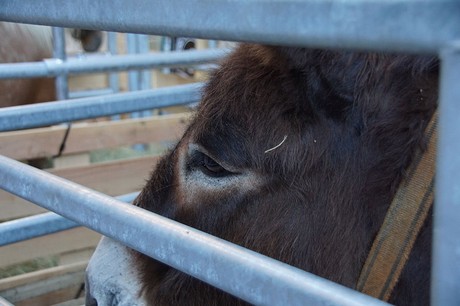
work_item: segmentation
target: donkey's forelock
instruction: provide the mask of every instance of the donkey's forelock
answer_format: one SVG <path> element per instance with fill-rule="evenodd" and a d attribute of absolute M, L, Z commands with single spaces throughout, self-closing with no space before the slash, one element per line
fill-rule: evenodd
<path fill-rule="evenodd" d="M 397 116 L 385 107 L 400 108 L 399 111 L 410 112 L 410 105 L 400 107 L 397 102 L 405 99 L 418 102 L 412 104 L 415 109 L 424 108 L 417 100 L 434 94 L 428 89 L 420 93 L 425 88 L 430 86 L 433 78 L 419 77 L 429 71 L 436 73 L 436 59 L 382 54 L 352 53 L 244 45 L 223 63 L 221 68 L 214 73 L 204 93 L 203 101 L 198 111 L 194 122 L 190 129 L 194 132 L 196 140 L 236 163 L 262 171 L 292 175 L 292 171 L 298 174 L 300 164 L 306 171 L 320 160 L 324 163 L 324 152 L 329 150 L 335 167 L 340 156 L 346 156 L 343 151 L 356 145 L 356 137 L 364 133 L 368 139 L 373 139 L 376 133 L 389 132 L 376 129 L 397 124 Z M 279 144 L 288 135 L 284 146 L 279 150 L 264 154 L 266 150 Z M 416 79 L 418 83 L 407 83 L 407 79 Z M 424 107 L 430 108 L 430 102 Z M 335 150 L 341 150 L 333 156 Z"/>

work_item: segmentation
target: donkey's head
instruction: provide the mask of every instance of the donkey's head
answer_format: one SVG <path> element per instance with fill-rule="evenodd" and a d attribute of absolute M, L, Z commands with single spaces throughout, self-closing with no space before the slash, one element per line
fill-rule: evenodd
<path fill-rule="evenodd" d="M 203 93 L 203 98 L 194 118 L 179 143 L 160 162 L 135 203 L 141 207 L 350 287 L 354 287 L 369 247 L 414 150 L 422 141 L 424 128 L 436 105 L 436 69 L 433 60 L 400 56 L 350 53 L 242 45 L 222 63 L 221 67 L 213 73 Z M 125 294 L 141 295 L 145 303 L 199 305 L 211 303 L 233 303 L 240 302 L 226 294 L 165 265 L 106 240 L 103 249 L 99 248 L 96 254 L 121 252 L 126 260 L 116 266 L 123 271 L 119 288 L 125 288 Z M 91 292 L 100 303 L 118 289 L 106 288 L 96 282 L 90 284 Z M 98 273 L 108 275 L 119 271 L 104 271 L 103 263 L 110 260 L 97 255 L 90 266 L 89 278 Z M 127 277 L 135 280 L 135 286 L 126 289 Z"/>

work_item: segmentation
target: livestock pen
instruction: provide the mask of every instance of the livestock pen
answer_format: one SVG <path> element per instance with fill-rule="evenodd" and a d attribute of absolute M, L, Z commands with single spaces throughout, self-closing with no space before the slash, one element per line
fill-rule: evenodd
<path fill-rule="evenodd" d="M 265 43 L 330 48 L 345 48 L 438 54 L 442 61 L 440 116 L 440 139 L 438 152 L 432 287 L 432 305 L 455 305 L 459 302 L 460 255 L 458 251 L 460 235 L 458 183 L 456 179 L 460 162 L 457 156 L 460 144 L 457 123 L 459 89 L 457 85 L 460 72 L 459 43 L 460 6 L 454 1 L 437 2 L 393 1 L 385 2 L 351 1 L 308 1 L 296 2 L 274 1 L 217 2 L 197 1 L 193 2 L 173 1 L 159 4 L 142 0 L 128 3 L 124 1 L 96 2 L 83 1 L 77 4 L 43 0 L 38 7 L 31 1 L 12 3 L 4 1 L 0 10 L 0 19 L 8 21 L 38 23 L 56 26 L 81 27 L 114 31 L 190 36 L 203 38 L 261 42 Z M 361 294 L 308 274 L 282 266 L 266 258 L 246 255 L 227 244 L 225 253 L 220 249 L 221 244 L 200 233 L 119 203 L 115 200 L 8 159 L 1 158 L 1 187 L 122 242 L 131 247 L 246 300 L 258 304 L 286 304 L 286 297 L 302 299 L 306 304 L 349 305 L 380 303 Z M 198 86 L 185 86 L 171 90 L 159 90 L 149 93 L 148 99 L 142 94 L 123 94 L 108 101 L 90 98 L 72 103 L 61 103 L 54 106 L 42 105 L 0 110 L 0 121 L 13 129 L 59 123 L 91 117 L 163 107 L 169 98 L 168 104 L 196 101 Z M 221 277 L 217 283 L 212 275 L 225 273 L 239 269 L 234 275 L 265 284 L 268 295 L 255 294 L 251 289 L 232 286 L 234 279 Z M 166 249 L 161 249 L 166 235 L 170 244 L 174 244 L 174 254 L 188 255 L 195 260 L 195 269 L 190 270 L 190 262 L 176 259 L 183 256 L 165 256 Z M 206 257 L 218 254 L 226 258 L 213 274 L 205 273 Z M 159 249 L 151 250 L 144 248 L 148 240 L 159 241 Z M 141 242 L 133 238 L 138 230 L 146 234 Z M 109 221 L 105 213 L 109 205 L 112 212 Z M 186 238 L 188 249 L 181 248 Z M 127 99 L 133 102 L 128 106 L 123 102 Z M 91 7 L 91 10 L 78 10 L 83 7 Z M 173 14 L 181 7 L 181 14 Z"/>
<path fill-rule="evenodd" d="M 139 190 L 150 171 L 160 152 L 176 141 L 183 131 L 184 125 L 188 120 L 188 108 L 180 107 L 164 108 L 154 116 L 151 111 L 139 112 L 65 124 L 5 132 L 1 133 L 0 150 L 3 155 L 41 167 L 47 171 L 109 195 L 125 194 Z M 80 53 L 68 55 L 70 41 L 70 52 L 75 49 L 68 37 L 62 37 L 63 29 L 54 28 L 54 49 L 65 48 L 64 59 L 52 58 L 39 62 L 1 64 L 1 79 L 21 78 L 52 77 L 62 74 L 64 79 L 56 79 L 59 96 L 72 98 L 72 102 L 87 98 L 122 92 L 164 87 L 176 84 L 185 84 L 201 80 L 202 69 L 208 69 L 210 63 L 220 58 L 226 50 L 190 50 L 186 53 L 181 52 L 180 45 L 173 51 L 166 38 L 142 35 L 131 37 L 135 34 L 108 33 L 106 40 L 110 54 L 106 50 L 96 54 Z M 0 294 L 20 305 L 50 304 L 78 294 L 87 261 L 101 235 L 49 213 L 33 216 L 47 211 L 7 192 L 0 191 L 2 232 L 0 270 Z M 8 276 L 37 267 L 57 266 L 43 271 L 12 277 Z M 141 40 L 147 47 L 144 53 L 130 54 L 130 50 L 138 44 L 136 40 Z M 184 67 L 194 74 L 182 76 L 172 72 L 170 67 Z M 207 41 L 192 41 L 203 46 Z M 190 39 L 182 39 L 190 45 Z M 13 31 L 10 35 L 21 35 Z M 142 71 L 132 70 L 144 67 Z"/>

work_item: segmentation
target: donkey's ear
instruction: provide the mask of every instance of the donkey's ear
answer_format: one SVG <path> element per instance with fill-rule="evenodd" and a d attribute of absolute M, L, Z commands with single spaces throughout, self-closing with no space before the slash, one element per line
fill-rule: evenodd
<path fill-rule="evenodd" d="M 360 67 L 355 67 L 348 62 L 347 56 L 342 53 L 326 50 L 322 50 L 299 48 L 290 48 L 287 47 L 278 49 L 286 60 L 288 67 L 294 77 L 300 78 L 301 86 L 305 92 L 304 96 L 308 97 L 309 103 L 313 108 L 324 113 L 326 116 L 338 119 L 343 118 L 347 109 L 351 107 L 353 103 L 355 84 L 359 73 Z"/>

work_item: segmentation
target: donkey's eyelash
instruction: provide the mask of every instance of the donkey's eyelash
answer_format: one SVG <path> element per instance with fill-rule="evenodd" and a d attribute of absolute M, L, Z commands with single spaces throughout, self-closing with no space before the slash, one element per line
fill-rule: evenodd
<path fill-rule="evenodd" d="M 198 170 L 202 172 L 206 175 L 212 177 L 222 177 L 237 174 L 228 170 L 218 162 L 211 157 L 199 151 L 195 151 L 190 154 L 188 162 L 187 167 L 189 171 Z"/>

